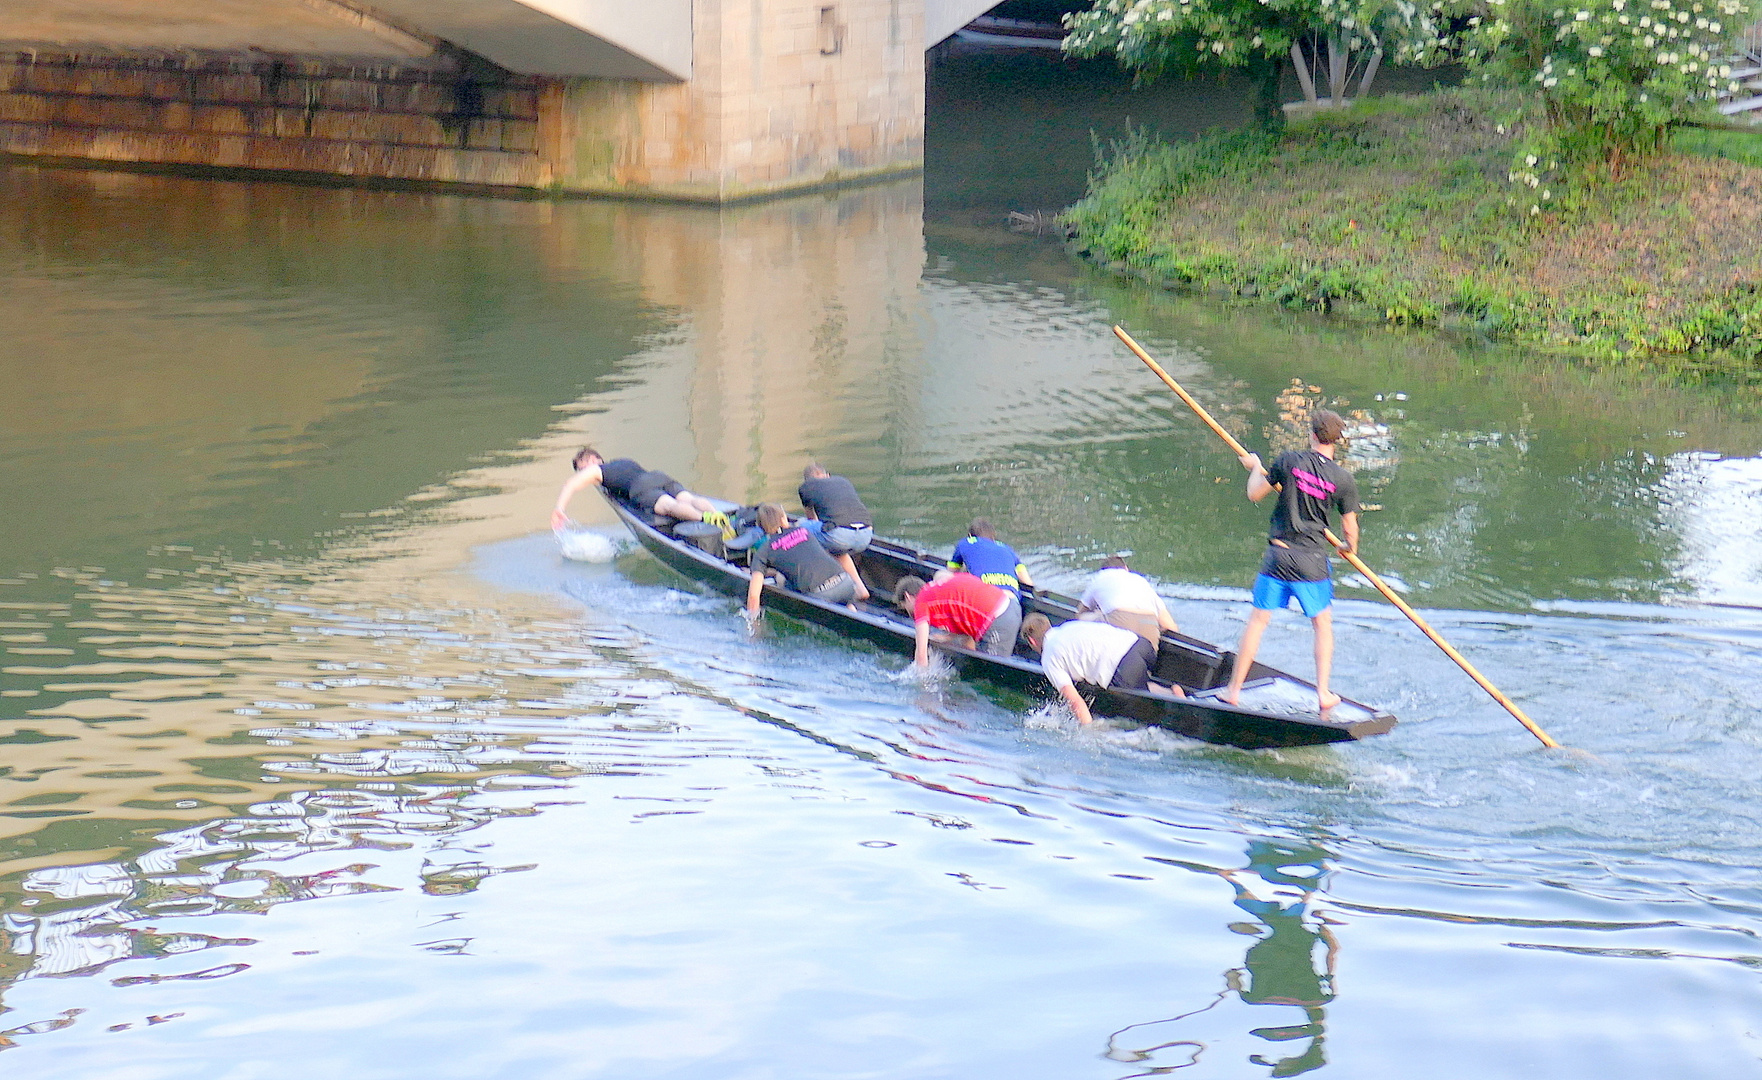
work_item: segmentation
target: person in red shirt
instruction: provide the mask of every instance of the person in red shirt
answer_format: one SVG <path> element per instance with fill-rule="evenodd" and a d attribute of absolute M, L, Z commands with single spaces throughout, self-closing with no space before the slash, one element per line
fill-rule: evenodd
<path fill-rule="evenodd" d="M 932 629 L 974 642 L 979 650 L 992 655 L 1007 656 L 1013 654 L 1021 624 L 1021 610 L 1010 591 L 988 584 L 969 573 L 943 570 L 937 573 L 930 585 L 913 576 L 902 577 L 895 587 L 895 601 L 901 609 L 911 613 L 916 627 L 915 663 L 921 667 L 929 666 L 928 645 Z"/>

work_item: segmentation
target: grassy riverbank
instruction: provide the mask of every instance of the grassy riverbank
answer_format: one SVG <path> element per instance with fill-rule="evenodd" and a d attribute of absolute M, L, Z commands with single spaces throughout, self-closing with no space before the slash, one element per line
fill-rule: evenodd
<path fill-rule="evenodd" d="M 1609 359 L 1637 359 L 1683 372 L 1762 381 L 1762 166 L 1762 139 L 1747 134 L 1684 132 L 1676 151 L 1623 177 L 1552 185 L 1549 212 L 1529 216 L 1510 203 L 1512 140 L 1499 121 L 1511 108 L 1486 92 L 1451 90 L 1418 97 L 1373 99 L 1352 110 L 1296 125 L 1280 139 L 1249 132 L 1211 134 L 1189 143 L 1161 145 L 1136 137 L 1114 145 L 1092 178 L 1088 196 L 1066 212 L 1080 250 L 1098 260 L 1170 285 L 1376 318 L 1399 324 L 1458 327 L 1549 350 Z"/>

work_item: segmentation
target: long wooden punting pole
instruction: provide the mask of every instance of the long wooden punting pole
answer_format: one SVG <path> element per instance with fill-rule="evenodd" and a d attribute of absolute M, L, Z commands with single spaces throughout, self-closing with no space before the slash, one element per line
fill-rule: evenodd
<path fill-rule="evenodd" d="M 1408 618 L 1436 645 L 1483 689 L 1548 748 L 1562 747 L 1525 714 L 1520 707 L 1490 682 L 1464 657 L 1435 631 L 1370 568 L 1354 552 L 1346 551 L 1342 542 L 1331 530 L 1325 530 L 1325 537 L 1355 569 Z M 1112 332 L 1209 426 L 1240 458 L 1249 452 L 1189 394 L 1122 328 L 1116 325 Z"/>

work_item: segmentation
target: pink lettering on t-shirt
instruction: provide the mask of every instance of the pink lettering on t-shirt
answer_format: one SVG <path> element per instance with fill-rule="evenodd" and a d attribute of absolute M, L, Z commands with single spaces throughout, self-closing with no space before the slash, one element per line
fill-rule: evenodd
<path fill-rule="evenodd" d="M 788 550 L 808 539 L 809 535 L 805 528 L 798 528 L 778 535 L 773 538 L 768 546 L 775 551 L 783 551 Z"/>
<path fill-rule="evenodd" d="M 1318 499 L 1326 499 L 1335 492 L 1336 486 L 1323 478 L 1300 468 L 1292 468 L 1291 472 L 1298 485 L 1299 489 L 1302 493 Z"/>

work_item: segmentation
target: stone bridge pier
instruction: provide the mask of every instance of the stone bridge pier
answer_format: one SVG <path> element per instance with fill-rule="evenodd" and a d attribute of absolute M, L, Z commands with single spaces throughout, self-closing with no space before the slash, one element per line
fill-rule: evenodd
<path fill-rule="evenodd" d="M 0 153 L 143 166 L 288 171 L 350 178 L 726 202 L 910 171 L 922 163 L 925 51 L 991 6 L 993 0 L 354 0 L 10 0 L 0 7 Z"/>

